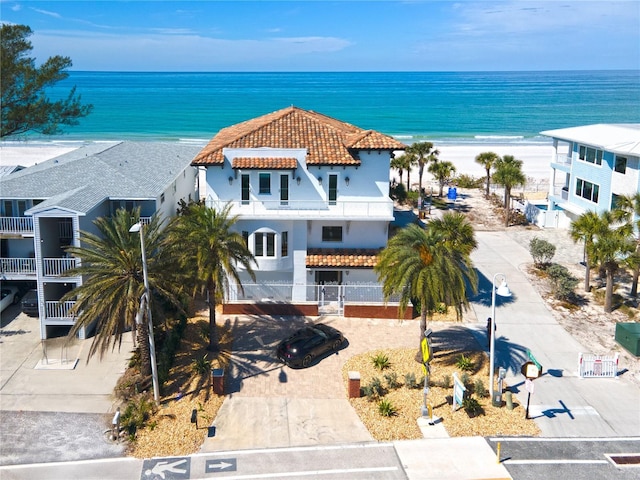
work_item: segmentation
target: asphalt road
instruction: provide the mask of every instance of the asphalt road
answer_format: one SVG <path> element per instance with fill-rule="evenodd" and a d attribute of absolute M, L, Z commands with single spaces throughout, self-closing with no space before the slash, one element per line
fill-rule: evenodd
<path fill-rule="evenodd" d="M 616 438 L 529 438 L 523 439 L 506 437 L 506 438 L 487 438 L 490 447 L 497 451 L 498 442 L 501 446 L 500 458 L 510 475 L 516 480 L 560 479 L 565 480 L 637 480 L 640 476 L 640 463 L 626 466 L 616 465 L 611 460 L 612 456 L 635 454 L 635 459 L 640 462 L 640 437 Z"/>
<path fill-rule="evenodd" d="M 159 458 L 141 460 L 129 458 L 62 463 L 43 465 L 27 465 L 0 468 L 0 477 L 4 480 L 26 480 L 36 478 L 40 480 L 58 480 L 75 478 L 109 480 L 180 480 L 237 478 L 254 479 L 282 478 L 304 480 L 311 478 L 363 480 L 406 480 L 406 476 L 393 445 L 384 443 L 354 444 L 279 449 L 245 450 L 203 454 L 181 457 Z"/>

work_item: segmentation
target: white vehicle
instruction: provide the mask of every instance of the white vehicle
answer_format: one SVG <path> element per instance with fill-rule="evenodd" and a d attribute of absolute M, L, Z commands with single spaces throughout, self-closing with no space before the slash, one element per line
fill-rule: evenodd
<path fill-rule="evenodd" d="M 1 289 L 0 312 L 5 310 L 8 306 L 13 304 L 17 304 L 20 298 L 19 291 L 17 287 L 10 285 L 4 285 Z"/>

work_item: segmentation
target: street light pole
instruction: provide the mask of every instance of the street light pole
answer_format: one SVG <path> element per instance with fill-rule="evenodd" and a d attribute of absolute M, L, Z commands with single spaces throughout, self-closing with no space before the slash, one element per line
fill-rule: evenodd
<path fill-rule="evenodd" d="M 496 293 L 501 296 L 510 298 L 511 294 L 506 281 L 506 276 L 501 273 L 497 273 L 493 276 L 492 287 L 492 297 L 491 320 L 490 329 L 488 333 L 490 338 L 490 363 L 489 386 L 491 402 L 493 405 L 494 397 L 494 368 L 495 346 L 495 324 L 496 318 L 495 314 L 496 302 Z M 496 277 L 501 276 L 503 280 L 500 286 L 496 290 Z"/>
<path fill-rule="evenodd" d="M 154 400 L 157 406 L 159 403 L 159 386 L 156 359 L 152 317 L 150 305 L 150 296 L 148 280 L 146 255 L 145 251 L 143 225 L 139 221 L 128 230 L 132 233 L 138 233 L 140 238 L 142 262 L 143 266 L 143 272 L 144 292 L 140 299 L 140 312 L 142 312 L 143 304 L 143 300 L 145 303 L 148 322 L 148 331 L 150 358 L 154 395 Z"/>

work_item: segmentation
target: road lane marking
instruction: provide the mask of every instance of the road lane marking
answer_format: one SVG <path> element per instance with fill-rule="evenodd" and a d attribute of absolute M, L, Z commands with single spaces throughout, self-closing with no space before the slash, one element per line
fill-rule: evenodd
<path fill-rule="evenodd" d="M 541 459 L 519 460 L 513 460 L 509 459 L 502 462 L 502 464 L 517 465 L 544 464 L 609 464 L 608 460 L 583 460 L 561 459 Z"/>
<path fill-rule="evenodd" d="M 244 480 L 270 478 L 279 478 L 305 476 L 333 475 L 340 474 L 367 473 L 397 471 L 399 467 L 373 467 L 371 468 L 340 469 L 287 472 L 283 472 L 259 474 L 253 474 L 233 476 L 224 476 L 224 480 Z M 192 476 L 191 480 L 209 480 L 212 478 L 210 477 L 195 479 Z"/>
<path fill-rule="evenodd" d="M 491 437 L 488 439 L 493 442 L 569 442 L 617 442 L 636 441 L 640 441 L 640 437 L 582 437 L 580 438 L 564 437 Z"/>

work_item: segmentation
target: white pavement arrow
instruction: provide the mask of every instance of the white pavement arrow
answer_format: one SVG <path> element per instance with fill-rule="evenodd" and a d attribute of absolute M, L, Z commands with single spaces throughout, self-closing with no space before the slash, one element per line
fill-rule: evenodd
<path fill-rule="evenodd" d="M 219 463 L 210 463 L 206 466 L 211 469 L 218 469 L 222 470 L 230 467 L 234 465 L 233 464 L 222 461 Z"/>

